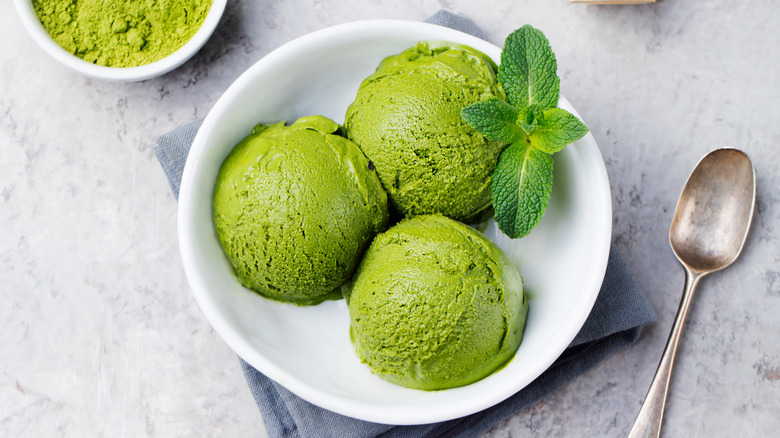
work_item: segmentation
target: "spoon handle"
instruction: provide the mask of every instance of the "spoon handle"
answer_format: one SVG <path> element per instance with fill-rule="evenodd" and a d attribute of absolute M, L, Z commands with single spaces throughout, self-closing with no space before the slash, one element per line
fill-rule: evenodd
<path fill-rule="evenodd" d="M 659 438 L 661 425 L 672 368 L 679 340 L 694 290 L 703 273 L 695 273 L 685 266 L 685 285 L 679 308 L 674 321 L 671 332 L 651 385 L 636 419 L 629 433 L 628 438 Z"/>

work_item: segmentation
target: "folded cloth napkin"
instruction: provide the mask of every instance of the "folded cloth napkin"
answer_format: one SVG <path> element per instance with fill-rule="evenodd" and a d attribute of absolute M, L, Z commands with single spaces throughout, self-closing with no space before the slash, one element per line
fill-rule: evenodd
<path fill-rule="evenodd" d="M 290 438 L 399 437 L 407 438 L 430 437 L 476 437 L 523 408 L 541 399 L 594 366 L 612 353 L 636 341 L 643 326 L 655 321 L 655 314 L 638 286 L 633 279 L 617 248 L 613 244 L 604 280 L 593 309 L 581 330 L 571 344 L 549 369 L 524 389 L 497 405 L 480 412 L 461 418 L 439 423 L 410 426 L 401 426 L 372 423 L 344 416 L 308 403 L 265 376 L 241 359 L 241 364 L 248 384 L 261 412 L 269 436 Z M 183 169 L 189 149 L 202 121 L 196 121 L 174 130 L 160 137 L 155 152 L 177 198 Z M 470 19 L 440 10 L 426 21 L 431 23 L 450 27 L 485 38 L 480 29 Z"/>

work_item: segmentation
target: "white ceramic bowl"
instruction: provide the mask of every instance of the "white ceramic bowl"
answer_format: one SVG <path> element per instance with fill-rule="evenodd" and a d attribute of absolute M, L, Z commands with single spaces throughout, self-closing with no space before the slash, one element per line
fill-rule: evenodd
<path fill-rule="evenodd" d="M 224 11 L 227 0 L 212 0 L 212 5 L 204 21 L 199 29 L 189 41 L 175 52 L 158 61 L 140 66 L 122 68 L 102 66 L 88 62 L 68 52 L 52 39 L 43 26 L 36 14 L 31 0 L 15 0 L 17 12 L 24 26 L 35 41 L 43 50 L 63 65 L 89 77 L 107 80 L 132 82 L 146 80 L 166 73 L 178 67 L 191 58 L 205 43 L 213 33 Z"/>
<path fill-rule="evenodd" d="M 555 179 L 551 201 L 542 223 L 527 237 L 516 241 L 503 236 L 492 220 L 486 232 L 520 266 L 531 305 L 524 340 L 512 361 L 498 372 L 474 384 L 458 388 L 429 392 L 403 388 L 381 380 L 355 355 L 348 335 L 349 317 L 344 301 L 330 301 L 314 307 L 299 307 L 262 298 L 240 286 L 222 252 L 212 224 L 210 212 L 212 190 L 219 166 L 227 154 L 258 122 L 291 121 L 305 115 L 322 114 L 341 123 L 362 79 L 373 72 L 381 59 L 416 44 L 420 40 L 444 40 L 468 44 L 499 61 L 500 48 L 469 35 L 439 26 L 416 22 L 382 20 L 356 22 L 328 28 L 294 40 L 264 57 L 238 78 L 213 107 L 200 128 L 186 163 L 179 198 L 179 237 L 185 271 L 199 306 L 220 336 L 249 364 L 309 402 L 348 416 L 381 423 L 420 424 L 456 418 L 482 410 L 504 400 L 531 382 L 552 364 L 576 336 L 593 306 L 605 273 L 611 236 L 611 196 L 604 162 L 590 133 L 555 156 Z M 559 104 L 571 112 L 575 111 L 564 98 Z"/>

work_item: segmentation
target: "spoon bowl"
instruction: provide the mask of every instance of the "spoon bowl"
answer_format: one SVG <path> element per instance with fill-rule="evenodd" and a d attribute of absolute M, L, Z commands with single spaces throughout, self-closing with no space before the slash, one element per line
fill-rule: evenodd
<path fill-rule="evenodd" d="M 756 187 L 754 168 L 746 154 L 736 149 L 724 148 L 713 151 L 700 160 L 682 190 L 673 218 L 669 234 L 670 246 L 685 269 L 685 284 L 679 308 L 657 370 L 645 399 L 628 437 L 633 438 L 656 438 L 660 436 L 661 424 L 676 350 L 693 293 L 699 281 L 704 275 L 725 268 L 737 259 L 745 243 L 755 207 Z"/>
<path fill-rule="evenodd" d="M 731 264 L 739 255 L 746 239 L 754 208 L 755 196 L 755 178 L 753 166 L 745 153 L 735 149 L 718 149 L 705 156 L 696 167 L 682 190 L 674 215 L 669 236 L 671 246 L 678 259 L 692 270 L 700 273 L 711 272 L 722 269 Z"/>

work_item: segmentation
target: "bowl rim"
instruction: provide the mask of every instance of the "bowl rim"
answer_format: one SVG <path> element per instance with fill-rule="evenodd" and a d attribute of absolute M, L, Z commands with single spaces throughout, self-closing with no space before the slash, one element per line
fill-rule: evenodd
<path fill-rule="evenodd" d="M 215 30 L 224 12 L 228 0 L 213 0 L 206 17 L 198 30 L 189 41 L 170 55 L 151 63 L 133 67 L 111 67 L 94 64 L 86 61 L 70 53 L 63 48 L 50 36 L 41 23 L 35 11 L 31 0 L 14 0 L 17 12 L 25 28 L 34 41 L 48 54 L 61 64 L 85 76 L 93 78 L 113 81 L 128 82 L 142 81 L 165 74 L 182 65 L 200 50 Z"/>
<path fill-rule="evenodd" d="M 194 227 L 186 220 L 194 214 L 195 194 L 191 190 L 203 152 L 207 150 L 208 134 L 215 126 L 220 114 L 229 107 L 229 103 L 269 65 L 291 56 L 300 48 L 312 43 L 322 45 L 324 41 L 346 32 L 357 35 L 377 29 L 391 29 L 401 32 L 412 27 L 430 29 L 434 26 L 445 41 L 448 35 L 458 35 L 458 40 L 467 40 L 466 44 L 484 52 L 496 61 L 501 48 L 471 35 L 443 26 L 422 22 L 391 19 L 353 21 L 329 27 L 298 37 L 270 52 L 251 66 L 233 82 L 208 113 L 196 135 L 183 172 L 178 210 L 178 224 L 179 242 L 184 269 L 196 300 L 207 319 L 223 340 L 243 359 L 266 376 L 307 401 L 334 412 L 358 419 L 387 424 L 410 425 L 444 421 L 462 417 L 493 406 L 508 398 L 526 386 L 530 381 L 519 387 L 511 384 L 470 404 L 447 410 L 433 408 L 422 412 L 397 411 L 366 406 L 361 402 L 315 388 L 285 371 L 258 352 L 217 308 L 216 301 L 202 289 L 205 278 L 203 273 L 198 271 L 194 253 Z M 596 233 L 600 233 L 600 247 L 592 248 L 591 255 L 596 268 L 582 289 L 595 291 L 587 298 L 588 311 L 581 314 L 576 322 L 565 333 L 570 342 L 580 330 L 595 302 L 606 270 L 611 240 L 612 218 L 612 204 L 605 164 L 600 152 L 591 135 L 587 134 L 594 147 L 586 149 L 588 159 L 594 162 L 598 181 L 606 186 L 599 191 L 598 201 L 608 212 Z M 564 345 L 533 370 L 537 378 L 557 359 L 568 345 Z M 561 104 L 579 117 L 565 98 L 561 96 Z M 459 387 L 443 391 L 458 391 Z"/>

